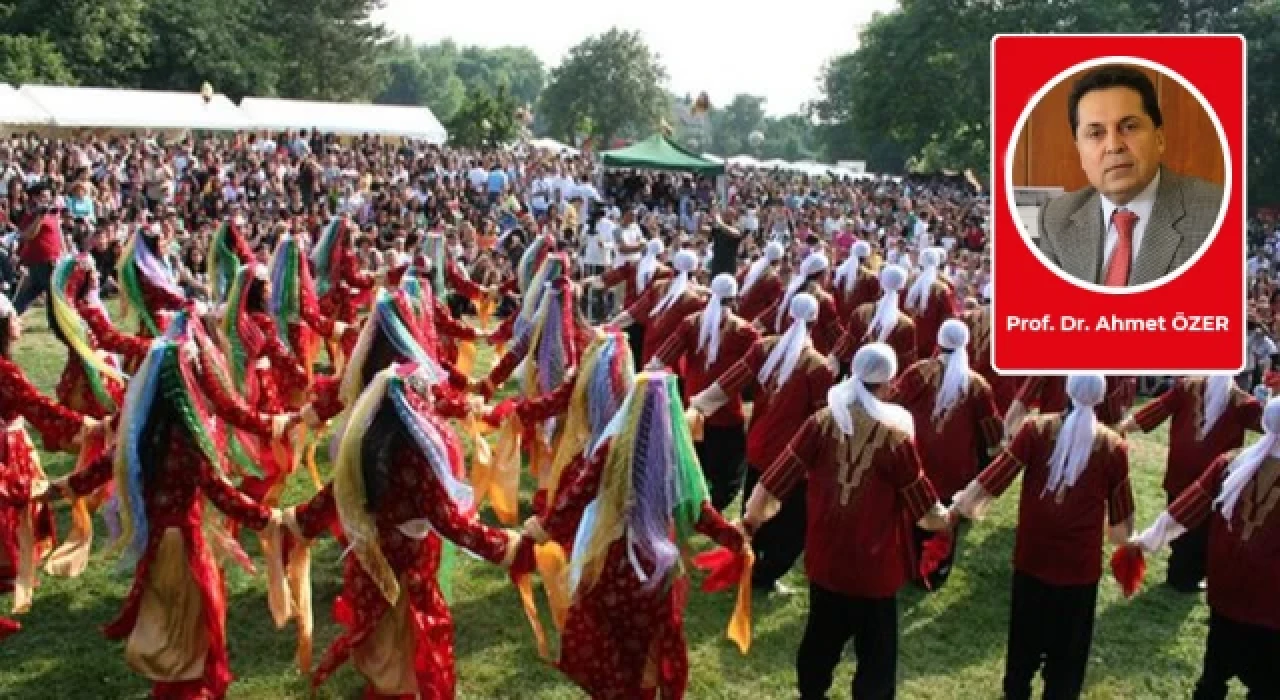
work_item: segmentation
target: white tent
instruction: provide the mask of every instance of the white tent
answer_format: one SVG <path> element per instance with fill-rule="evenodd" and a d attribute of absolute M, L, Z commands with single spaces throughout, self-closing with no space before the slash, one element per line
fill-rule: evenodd
<path fill-rule="evenodd" d="M 0 83 L 0 124 L 7 125 L 36 126 L 46 126 L 52 124 L 53 120 L 51 115 L 20 92 L 17 88 L 5 83 Z"/>
<path fill-rule="evenodd" d="M 751 168 L 757 168 L 761 166 L 761 162 L 749 155 L 739 155 L 728 158 L 728 163 L 733 166 Z"/>
<path fill-rule="evenodd" d="M 703 159 L 719 164 L 724 164 L 726 160 L 716 155 L 708 153 L 703 153 L 702 156 Z"/>
<path fill-rule="evenodd" d="M 19 92 L 51 115 L 53 126 L 64 128 L 146 129 L 157 130 L 198 129 L 207 130 L 241 130 L 247 126 L 238 108 L 224 95 L 215 95 L 207 102 L 197 93 L 132 90 L 109 88 L 32 85 L 23 85 Z"/>
<path fill-rule="evenodd" d="M 241 109 L 253 129 L 276 130 L 305 129 L 342 135 L 359 135 L 366 134 L 420 139 L 439 144 L 447 140 L 447 132 L 428 107 L 319 102 L 270 98 L 245 97 L 241 102 Z"/>
<path fill-rule="evenodd" d="M 561 154 L 566 154 L 576 156 L 580 154 L 579 150 L 570 146 L 550 138 L 539 138 L 537 139 L 532 139 L 527 143 L 531 147 L 540 150 L 545 150 Z"/>

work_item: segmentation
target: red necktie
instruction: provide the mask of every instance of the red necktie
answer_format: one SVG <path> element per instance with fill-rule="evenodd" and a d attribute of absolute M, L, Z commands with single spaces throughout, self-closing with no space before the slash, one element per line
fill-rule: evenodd
<path fill-rule="evenodd" d="M 1113 211 L 1112 220 L 1118 235 L 1116 244 L 1113 249 L 1103 282 L 1103 286 L 1127 286 L 1132 257 L 1133 235 L 1134 229 L 1139 217 L 1133 212 L 1122 208 Z"/>

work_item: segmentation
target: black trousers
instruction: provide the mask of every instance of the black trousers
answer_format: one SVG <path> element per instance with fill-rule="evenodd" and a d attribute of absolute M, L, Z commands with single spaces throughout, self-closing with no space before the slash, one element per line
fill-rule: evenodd
<path fill-rule="evenodd" d="M 797 653 L 796 667 L 801 700 L 824 699 L 832 683 L 834 669 L 841 659 L 845 645 L 852 637 L 857 663 L 852 685 L 852 699 L 857 700 L 890 700 L 895 697 L 898 632 L 898 618 L 896 597 L 874 599 L 853 597 L 830 591 L 810 582 L 809 612 L 803 637 Z"/>
<path fill-rule="evenodd" d="M 1006 700 L 1030 700 L 1032 679 L 1043 664 L 1044 700 L 1075 700 L 1081 694 L 1092 638 L 1098 585 L 1055 586 L 1015 570 L 1013 576 L 1012 599 L 1004 690 Z"/>
<path fill-rule="evenodd" d="M 1171 554 L 1168 562 L 1167 579 L 1168 585 L 1176 590 L 1184 592 L 1198 592 L 1200 584 L 1206 578 L 1209 525 L 1206 521 L 1199 526 L 1186 532 L 1170 543 Z M 1171 503 L 1175 500 L 1171 497 L 1167 499 Z"/>
<path fill-rule="evenodd" d="M 645 327 L 637 323 L 633 323 L 624 330 L 630 347 L 634 365 L 636 372 L 643 371 L 644 367 L 642 366 L 641 361 L 645 331 Z"/>
<path fill-rule="evenodd" d="M 745 426 L 740 424 L 733 426 L 704 426 L 704 440 L 695 444 L 696 452 L 709 488 L 712 506 L 719 511 L 724 511 L 742 489 L 745 468 L 746 438 Z"/>
<path fill-rule="evenodd" d="M 1280 696 L 1280 631 L 1234 621 L 1223 616 L 1211 609 L 1205 651 L 1203 670 L 1193 695 L 1193 700 L 1224 700 L 1227 696 L 1229 679 L 1238 678 L 1247 689 L 1247 700 L 1272 700 Z"/>
<path fill-rule="evenodd" d="M 753 587 L 769 589 L 791 569 L 804 550 L 807 520 L 807 482 L 801 481 L 781 504 L 779 512 L 757 530 L 751 541 L 755 556 L 753 575 Z M 762 470 L 748 466 L 744 489 L 743 510 L 745 514 L 746 503 L 762 475 Z"/>
<path fill-rule="evenodd" d="M 54 264 L 53 262 L 28 265 L 27 275 L 20 285 L 12 302 L 17 317 L 21 317 L 32 304 L 49 290 Z"/>

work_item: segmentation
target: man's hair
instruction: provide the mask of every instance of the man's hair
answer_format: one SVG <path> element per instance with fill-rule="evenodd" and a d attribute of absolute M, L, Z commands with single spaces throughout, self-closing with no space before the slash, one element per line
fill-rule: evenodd
<path fill-rule="evenodd" d="M 1081 99 L 1090 92 L 1116 87 L 1128 88 L 1138 92 L 1141 97 L 1144 111 L 1152 120 L 1156 128 L 1162 127 L 1163 121 L 1156 89 L 1149 77 L 1138 69 L 1124 65 L 1109 65 L 1090 71 L 1074 83 L 1068 99 L 1068 117 L 1073 137 L 1076 133 L 1079 125 L 1078 105 Z"/>

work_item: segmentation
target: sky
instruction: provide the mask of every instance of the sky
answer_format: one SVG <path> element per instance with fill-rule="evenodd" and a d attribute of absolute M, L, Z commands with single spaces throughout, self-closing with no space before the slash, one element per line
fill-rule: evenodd
<path fill-rule="evenodd" d="M 669 87 L 676 95 L 708 93 L 713 105 L 724 105 L 738 92 L 766 96 L 766 112 L 775 117 L 797 111 L 803 103 L 820 97 L 817 79 L 825 60 L 856 48 L 859 28 L 877 11 L 886 12 L 897 6 L 896 0 L 789 0 L 755 4 L 772 11 L 744 10 L 747 4 L 722 0 L 646 0 L 618 3 L 595 0 L 474 0 L 453 3 L 436 0 L 386 0 L 386 5 L 375 17 L 395 33 L 408 35 L 419 43 L 433 43 L 448 37 L 462 45 L 498 46 L 521 45 L 530 47 L 550 70 L 581 40 L 614 27 L 639 31 L 652 50 L 658 53 L 669 74 Z"/>

